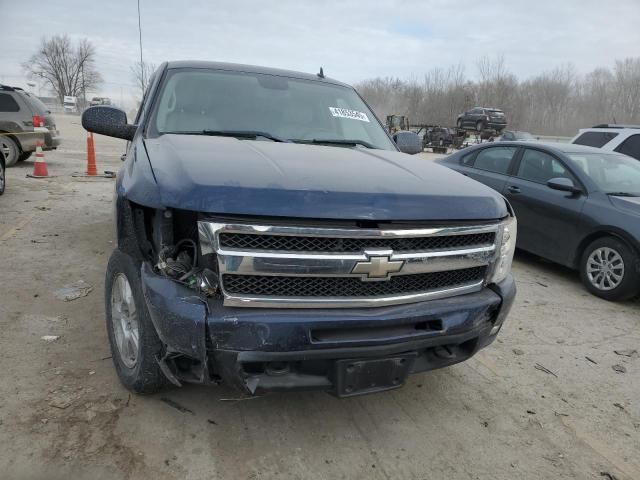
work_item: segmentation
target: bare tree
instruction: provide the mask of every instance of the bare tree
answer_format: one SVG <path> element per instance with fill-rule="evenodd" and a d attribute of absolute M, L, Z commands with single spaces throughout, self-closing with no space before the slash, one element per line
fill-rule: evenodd
<path fill-rule="evenodd" d="M 87 90 L 93 90 L 103 81 L 95 66 L 95 48 L 88 39 L 80 39 L 74 46 L 67 35 L 56 35 L 49 38 L 42 38 L 38 52 L 31 56 L 29 60 L 21 65 L 29 77 L 40 79 L 51 88 L 62 104 L 63 96 L 85 96 Z"/>
<path fill-rule="evenodd" d="M 151 77 L 156 69 L 156 65 L 155 64 L 142 61 L 138 61 L 130 67 L 132 78 L 140 92 L 140 98 L 144 97 L 144 93 L 149 84 Z"/>

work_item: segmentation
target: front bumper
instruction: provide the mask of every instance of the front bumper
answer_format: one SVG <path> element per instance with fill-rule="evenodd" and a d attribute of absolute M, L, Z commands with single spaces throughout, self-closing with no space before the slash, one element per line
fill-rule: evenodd
<path fill-rule="evenodd" d="M 164 371 L 175 383 L 188 382 L 205 383 L 224 382 L 250 394 L 271 391 L 305 389 L 335 390 L 336 362 L 342 359 L 384 358 L 408 352 L 416 356 L 408 373 L 415 373 L 448 366 L 466 360 L 493 341 L 510 309 L 515 295 L 515 284 L 511 275 L 502 282 L 473 293 L 443 299 L 386 307 L 337 309 L 255 309 L 224 307 L 221 299 L 210 299 L 206 302 L 189 289 L 153 272 L 148 265 L 143 264 L 141 275 L 145 299 L 154 325 L 167 350 L 165 357 L 159 360 Z"/>

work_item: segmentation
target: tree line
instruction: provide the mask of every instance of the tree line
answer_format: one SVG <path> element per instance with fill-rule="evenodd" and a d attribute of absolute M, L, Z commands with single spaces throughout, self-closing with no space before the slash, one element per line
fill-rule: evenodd
<path fill-rule="evenodd" d="M 363 81 L 355 86 L 382 121 L 390 114 L 408 115 L 412 124 L 455 125 L 457 115 L 476 106 L 491 106 L 500 108 L 505 111 L 511 129 L 521 130 L 543 135 L 574 135 L 578 129 L 602 123 L 640 124 L 640 57 L 616 60 L 612 68 L 600 67 L 585 75 L 579 75 L 571 64 L 562 65 L 525 80 L 520 80 L 508 70 L 504 57 L 491 58 L 484 56 L 476 63 L 477 79 L 472 81 L 466 77 L 463 65 L 430 69 L 421 80 L 415 79 L 406 80 L 392 77 L 376 78 Z"/>

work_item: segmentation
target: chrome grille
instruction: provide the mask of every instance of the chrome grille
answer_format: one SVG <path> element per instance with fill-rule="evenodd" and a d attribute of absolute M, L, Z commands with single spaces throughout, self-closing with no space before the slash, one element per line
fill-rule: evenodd
<path fill-rule="evenodd" d="M 252 296 L 295 297 L 367 297 L 411 294 L 436 289 L 459 286 L 474 282 L 482 281 L 485 274 L 486 267 L 474 267 L 466 269 L 410 275 L 394 276 L 389 281 L 381 282 L 363 282 L 358 278 L 336 277 L 305 277 L 238 275 L 226 274 L 221 276 L 227 293 Z"/>
<path fill-rule="evenodd" d="M 415 302 L 473 292 L 481 289 L 492 271 L 500 240 L 500 224 L 423 228 L 387 229 L 326 228 L 200 221 L 198 225 L 202 253 L 216 255 L 225 305 L 247 307 L 300 308 L 328 308 L 388 305 Z"/>
<path fill-rule="evenodd" d="M 257 250 L 323 252 L 360 252 L 366 249 L 389 249 L 395 252 L 406 251 L 424 251 L 475 246 L 485 246 L 494 244 L 495 231 L 475 234 L 408 238 L 349 238 L 315 237 L 272 235 L 223 233 L 219 235 L 220 245 L 225 248 Z"/>

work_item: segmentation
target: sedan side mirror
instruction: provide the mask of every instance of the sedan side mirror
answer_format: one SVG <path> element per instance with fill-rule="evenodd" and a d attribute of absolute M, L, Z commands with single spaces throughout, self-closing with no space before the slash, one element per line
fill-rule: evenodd
<path fill-rule="evenodd" d="M 569 192 L 574 193 L 582 192 L 581 190 L 575 186 L 572 180 L 568 178 L 564 177 L 560 177 L 556 178 L 553 178 L 547 181 L 547 186 L 552 189 L 556 190 Z"/>
<path fill-rule="evenodd" d="M 399 131 L 394 134 L 392 138 L 398 147 L 401 152 L 409 154 L 415 154 L 419 153 L 423 151 L 423 147 L 421 138 L 415 132 L 407 131 Z"/>
<path fill-rule="evenodd" d="M 82 125 L 87 131 L 112 137 L 124 139 L 129 141 L 133 140 L 137 127 L 127 123 L 127 118 L 125 112 L 117 108 L 109 106 L 94 106 L 85 110 L 82 116 Z"/>

